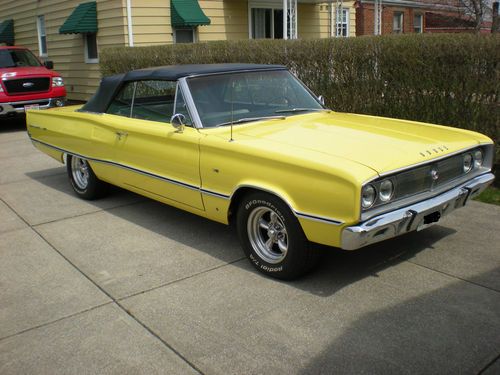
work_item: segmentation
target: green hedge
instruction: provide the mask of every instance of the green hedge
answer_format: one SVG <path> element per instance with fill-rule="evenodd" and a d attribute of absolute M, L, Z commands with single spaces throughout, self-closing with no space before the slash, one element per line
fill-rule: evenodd
<path fill-rule="evenodd" d="M 113 74 L 146 67 L 175 64 L 244 62 L 278 64 L 285 64 L 295 73 L 316 93 L 324 96 L 328 106 L 337 111 L 363 113 L 456 126 L 485 133 L 499 143 L 500 37 L 463 34 L 447 35 L 414 35 L 285 41 L 281 40 L 259 40 L 225 41 L 191 44 L 167 45 L 129 48 L 123 47 L 105 49 L 101 54 L 100 63 L 103 75 Z M 500 160 L 500 151 L 496 160 Z"/>

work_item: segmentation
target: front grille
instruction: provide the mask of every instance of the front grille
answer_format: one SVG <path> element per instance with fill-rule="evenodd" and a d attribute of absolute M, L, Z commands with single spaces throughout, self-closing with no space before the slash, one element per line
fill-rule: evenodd
<path fill-rule="evenodd" d="M 403 172 L 395 175 L 396 187 L 395 197 L 402 198 L 423 192 L 429 191 L 444 185 L 464 175 L 463 168 L 463 155 L 460 154 L 432 163 Z M 439 176 L 435 182 L 431 176 L 431 169 L 436 169 Z"/>
<path fill-rule="evenodd" d="M 3 83 L 8 94 L 18 94 L 27 93 L 49 91 L 50 79 L 49 77 L 37 77 L 35 78 L 29 78 L 5 80 L 4 79 Z"/>

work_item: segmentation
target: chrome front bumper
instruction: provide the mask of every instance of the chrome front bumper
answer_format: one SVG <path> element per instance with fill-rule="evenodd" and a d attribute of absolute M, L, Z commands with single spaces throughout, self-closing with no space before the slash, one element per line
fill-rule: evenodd
<path fill-rule="evenodd" d="M 342 234 L 342 249 L 349 250 L 353 250 L 416 230 L 421 230 L 435 223 L 442 217 L 456 209 L 462 207 L 467 203 L 469 199 L 477 195 L 485 189 L 494 179 L 494 175 L 491 172 L 483 175 L 476 177 L 463 184 L 437 196 L 403 208 L 374 217 L 357 225 L 344 228 Z"/>
<path fill-rule="evenodd" d="M 55 98 L 43 99 L 31 100 L 27 101 L 9 102 L 4 103 L 0 102 L 0 116 L 4 115 L 24 113 L 25 111 L 25 106 L 34 105 L 38 105 L 38 109 L 46 109 L 59 106 L 58 101 L 64 104 L 66 98 L 62 97 L 57 97 Z"/>

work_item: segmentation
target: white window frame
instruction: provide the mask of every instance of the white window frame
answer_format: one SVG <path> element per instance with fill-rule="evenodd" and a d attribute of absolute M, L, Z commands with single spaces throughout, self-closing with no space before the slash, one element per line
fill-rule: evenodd
<path fill-rule="evenodd" d="M 335 13 L 336 17 L 335 18 L 336 22 L 335 29 L 335 36 L 337 37 L 349 37 L 350 32 L 349 31 L 349 26 L 350 10 L 351 9 L 342 7 L 343 8 L 336 8 Z M 339 23 L 338 21 L 339 19 L 338 14 L 340 9 L 343 13 L 346 13 L 346 20 L 347 21 L 343 22 L 343 14 L 342 14 L 342 18 Z M 341 31 L 342 30 L 344 25 L 345 25 L 346 30 L 346 34 L 347 35 L 343 36 L 341 32 L 339 34 L 339 30 Z"/>
<path fill-rule="evenodd" d="M 271 26 L 270 24 L 271 32 L 271 39 L 275 39 L 274 36 L 274 10 L 283 10 L 283 1 L 281 0 L 257 1 L 248 0 L 248 15 L 249 35 L 249 39 L 253 39 L 252 34 L 253 36 L 252 21 L 252 9 L 256 8 L 259 9 L 272 9 L 273 13 L 271 19 Z"/>
<path fill-rule="evenodd" d="M 195 26 L 191 27 L 173 27 L 173 40 L 175 45 L 177 42 L 177 36 L 176 34 L 178 30 L 189 30 L 189 28 L 192 32 L 193 40 L 192 44 L 197 42 L 197 27 Z"/>
<path fill-rule="evenodd" d="M 39 56 L 42 57 L 48 57 L 48 47 L 47 38 L 46 27 L 45 16 L 43 15 L 37 15 L 36 21 L 37 29 L 37 33 L 39 49 Z M 45 52 L 43 52 L 43 48 L 42 37 L 46 38 L 45 39 Z M 43 19 L 43 31 L 42 28 L 42 24 L 41 20 Z"/>
<path fill-rule="evenodd" d="M 404 12 L 402 11 L 395 11 L 393 14 L 393 28 L 392 32 L 396 34 L 403 34 L 404 32 Z M 397 16 L 401 18 L 401 28 L 399 31 L 394 28 L 394 22 Z"/>
<path fill-rule="evenodd" d="M 413 28 L 414 33 L 423 33 L 423 21 L 424 19 L 423 14 L 419 13 L 415 13 L 417 14 L 414 14 L 414 18 L 413 23 L 414 21 Z M 418 26 L 420 30 L 419 32 L 415 31 L 415 18 L 418 17 L 420 18 L 420 24 Z"/>
<path fill-rule="evenodd" d="M 97 34 L 95 33 L 85 33 L 81 35 L 83 35 L 84 43 L 84 49 L 85 63 L 93 64 L 98 63 L 99 63 L 99 50 L 97 42 Z M 88 45 L 87 38 L 88 34 L 92 34 L 95 35 L 96 41 L 97 54 L 97 58 L 89 58 L 88 53 Z"/>

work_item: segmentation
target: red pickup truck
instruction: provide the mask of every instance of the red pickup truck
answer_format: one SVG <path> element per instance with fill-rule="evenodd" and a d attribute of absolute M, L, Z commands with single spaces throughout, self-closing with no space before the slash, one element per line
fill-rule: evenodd
<path fill-rule="evenodd" d="M 41 62 L 29 49 L 22 47 L 4 46 L 0 46 L 0 119 L 24 113 L 26 107 L 37 107 L 43 109 L 58 106 L 63 106 L 65 102 L 66 92 L 63 79 L 57 72 L 52 71 L 53 65 L 52 61 Z"/>

